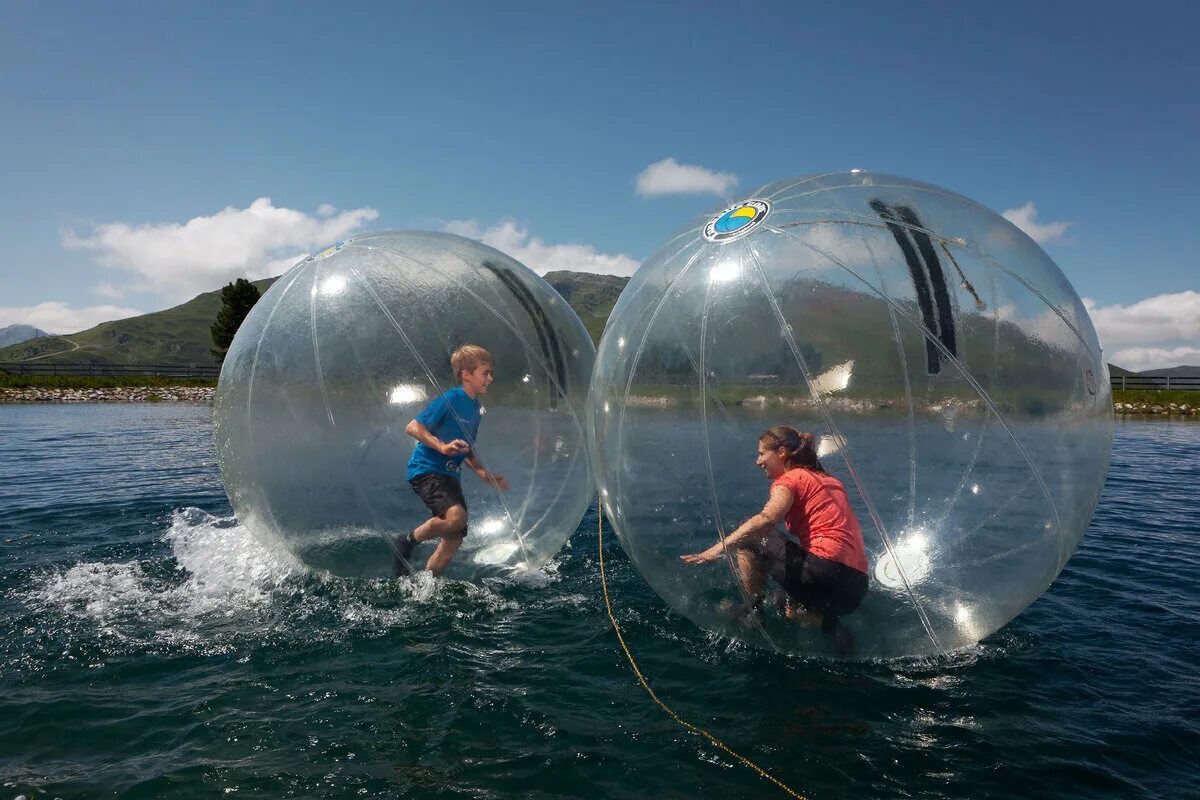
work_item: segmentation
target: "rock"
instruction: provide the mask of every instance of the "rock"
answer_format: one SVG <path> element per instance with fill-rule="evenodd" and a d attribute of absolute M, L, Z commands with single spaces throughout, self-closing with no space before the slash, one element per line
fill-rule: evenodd
<path fill-rule="evenodd" d="M 0 403 L 9 402 L 91 403 L 134 402 L 149 402 L 160 401 L 198 403 L 211 403 L 215 394 L 215 387 L 164 387 L 160 388 L 126 387 L 95 389 L 47 389 L 30 387 L 22 389 L 0 389 Z"/>

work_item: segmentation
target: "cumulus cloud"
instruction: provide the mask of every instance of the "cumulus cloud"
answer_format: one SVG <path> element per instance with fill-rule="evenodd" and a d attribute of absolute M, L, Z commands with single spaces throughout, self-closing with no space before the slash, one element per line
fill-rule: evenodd
<path fill-rule="evenodd" d="M 1029 201 L 1020 207 L 1004 211 L 1001 215 L 1015 225 L 1037 243 L 1043 244 L 1062 239 L 1072 222 L 1052 222 L 1042 223 L 1037 221 L 1038 212 L 1033 202 Z"/>
<path fill-rule="evenodd" d="M 649 165 L 636 178 L 636 191 L 639 196 L 650 197 L 671 194 L 711 194 L 723 196 L 737 184 L 736 174 L 714 171 L 697 165 L 681 164 L 671 158 L 667 158 Z"/>
<path fill-rule="evenodd" d="M 340 211 L 327 204 L 320 205 L 316 215 L 273 205 L 271 199 L 263 196 L 244 208 L 228 207 L 209 216 L 199 216 L 182 223 L 132 224 L 121 222 L 95 224 L 87 233 L 65 232 L 62 242 L 65 247 L 92 251 L 101 265 L 129 274 L 125 285 L 101 284 L 97 291 L 111 298 L 124 291 L 154 292 L 169 302 L 179 302 L 240 277 L 255 279 L 276 275 L 314 249 L 345 238 L 379 215 L 372 207 Z"/>
<path fill-rule="evenodd" d="M 1200 366 L 1200 347 L 1194 346 L 1174 347 L 1176 348 L 1132 347 L 1115 351 L 1107 360 L 1111 363 L 1136 372 L 1185 365 Z"/>
<path fill-rule="evenodd" d="M 127 291 L 121 287 L 115 285 L 110 282 L 103 282 L 94 287 L 94 293 L 102 297 L 110 299 L 120 299 L 126 295 Z"/>
<path fill-rule="evenodd" d="M 32 306 L 19 307 L 11 306 L 0 306 L 0 328 L 12 324 L 29 324 L 53 334 L 67 334 L 82 331 L 104 322 L 139 315 L 144 313 L 137 309 L 112 305 L 97 305 L 74 308 L 65 303 L 56 301 L 48 301 Z"/>
<path fill-rule="evenodd" d="M 1188 291 L 1159 295 L 1128 305 L 1099 306 L 1088 297 L 1083 300 L 1096 328 L 1108 361 L 1124 368 L 1136 371 L 1188 364 L 1200 364 L 1200 292 Z"/>
<path fill-rule="evenodd" d="M 1131 345 L 1178 340 L 1190 340 L 1194 344 L 1200 344 L 1200 292 L 1189 290 L 1182 292 L 1155 296 L 1127 305 L 1097 306 L 1093 300 L 1085 297 L 1084 301 L 1105 347 L 1123 347 Z"/>
<path fill-rule="evenodd" d="M 478 240 L 514 258 L 539 274 L 557 270 L 562 270 L 624 276 L 632 275 L 639 265 L 635 259 L 623 254 L 610 255 L 598 252 L 593 246 L 584 244 L 548 244 L 538 237 L 531 236 L 527 227 L 512 221 L 505 221 L 486 229 L 481 228 L 474 220 L 452 221 L 443 227 L 446 231 Z"/>

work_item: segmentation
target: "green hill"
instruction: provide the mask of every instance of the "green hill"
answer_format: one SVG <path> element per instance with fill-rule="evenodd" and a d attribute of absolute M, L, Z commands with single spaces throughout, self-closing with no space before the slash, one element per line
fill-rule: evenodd
<path fill-rule="evenodd" d="M 1196 378 L 1200 378 L 1200 366 L 1184 365 L 1175 366 L 1175 367 L 1146 370 L 1136 374 L 1146 377 Z"/>
<path fill-rule="evenodd" d="M 546 274 L 544 278 L 567 302 L 582 320 L 594 343 L 598 344 L 608 318 L 621 292 L 629 281 L 628 277 L 623 277 L 566 271 L 554 271 Z"/>
<path fill-rule="evenodd" d="M 35 361 L 46 364 L 217 366 L 210 351 L 212 345 L 210 330 L 221 305 L 220 290 L 202 294 L 179 306 L 148 314 L 104 323 L 87 330 L 67 335 L 49 335 L 0 348 L 0 362 Z M 611 276 L 560 271 L 547 274 L 546 279 L 580 316 L 594 341 L 598 341 L 612 307 L 628 279 Z M 254 281 L 263 294 L 277 278 Z"/>
<path fill-rule="evenodd" d="M 103 323 L 90 329 L 69 335 L 41 337 L 0 349 L 0 362 L 14 362 L 35 359 L 41 363 L 139 365 L 217 366 L 210 352 L 212 344 L 210 330 L 221 305 L 220 290 L 202 294 L 179 306 L 135 317 Z M 254 282 L 261 292 L 265 292 L 276 279 L 270 278 Z"/>

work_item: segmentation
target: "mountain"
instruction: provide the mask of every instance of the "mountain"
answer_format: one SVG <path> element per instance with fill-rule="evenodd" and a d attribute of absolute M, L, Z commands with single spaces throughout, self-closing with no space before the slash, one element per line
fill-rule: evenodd
<path fill-rule="evenodd" d="M 57 336 L 38 331 L 37 337 L 0 347 L 0 363 L 37 359 L 40 363 L 196 366 L 217 366 L 210 352 L 212 345 L 210 329 L 221 306 L 220 289 L 202 294 L 179 306 L 148 314 L 104 323 L 79 333 Z M 563 271 L 547 273 L 545 278 L 580 316 L 593 340 L 597 343 L 609 314 L 628 278 Z M 253 282 L 263 294 L 277 278 L 270 278 Z"/>
<path fill-rule="evenodd" d="M 1136 372 L 1121 368 L 1108 363 L 1109 372 L 1111 377 L 1160 377 L 1183 378 L 1200 378 L 1200 366 L 1183 365 L 1167 368 L 1160 368 Z"/>
<path fill-rule="evenodd" d="M 199 295 L 184 304 L 158 312 L 104 323 L 84 331 L 64 336 L 44 335 L 0 348 L 0 362 L 37 359 L 40 363 L 213 366 L 210 330 L 221 304 L 219 289 Z M 836 353 L 838 337 L 853 337 L 875 325 L 888 324 L 886 310 L 851 293 L 844 299 L 836 292 L 826 295 L 823 303 L 812 306 L 794 297 L 784 304 L 786 313 L 814 320 L 812 330 L 825 332 L 801 344 Z M 598 341 L 617 298 L 630 279 L 623 277 L 566 271 L 547 272 L 544 278 L 568 303 L 580 317 L 593 340 Z M 742 320 L 732 324 L 729 340 L 745 342 L 744 358 L 763 360 L 754 372 L 783 374 L 787 366 L 775 363 L 778 348 L 771 342 L 758 342 L 751 321 Z M 1200 367 L 1186 366 L 1135 373 L 1110 364 L 1110 375 L 1200 377 Z M 1037 364 L 1038 352 L 1027 352 L 1015 334 L 1006 359 L 1026 364 Z M 889 375 L 883 364 L 872 365 L 865 363 L 859 365 L 863 374 Z M 991 324 L 966 314 L 962 321 L 964 330 L 978 324 Z M 276 278 L 254 282 L 264 294 Z M 12 326 L 0 330 L 0 334 L 20 326 Z M 920 354 L 914 351 L 909 358 L 919 359 Z"/>
<path fill-rule="evenodd" d="M 13 324 L 0 329 L 0 348 L 27 341 L 31 339 L 52 335 L 35 327 L 30 325 L 18 324 Z"/>
<path fill-rule="evenodd" d="M 623 277 L 566 271 L 551 271 L 543 277 L 567 302 L 582 320 L 594 343 L 598 344 L 608 318 L 621 292 L 629 281 L 629 277 Z"/>
<path fill-rule="evenodd" d="M 183 304 L 166 310 L 120 320 L 106 322 L 81 332 L 62 336 L 46 335 L 0 349 L 0 362 L 21 361 L 36 358 L 40 363 L 202 366 L 217 366 L 210 352 L 212 345 L 210 330 L 221 305 L 220 289 L 202 294 Z M 271 278 L 253 282 L 263 294 L 276 279 Z"/>
<path fill-rule="evenodd" d="M 1200 378 L 1200 366 L 1181 365 L 1176 367 L 1147 370 L 1137 373 L 1139 376 L 1150 377 L 1193 378 Z"/>

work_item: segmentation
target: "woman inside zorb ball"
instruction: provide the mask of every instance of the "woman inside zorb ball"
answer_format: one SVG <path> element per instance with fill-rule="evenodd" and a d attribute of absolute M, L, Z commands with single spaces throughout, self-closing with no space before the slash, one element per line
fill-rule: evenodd
<path fill-rule="evenodd" d="M 737 616 L 748 614 L 762 616 L 765 582 L 768 575 L 783 591 L 780 604 L 788 618 L 821 628 L 822 633 L 842 636 L 842 647 L 848 647 L 848 630 L 839 625 L 839 618 L 854 611 L 865 597 L 868 585 L 867 562 L 862 534 L 843 484 L 825 471 L 817 456 L 817 443 L 812 434 L 779 424 L 760 435 L 756 463 L 771 481 L 769 501 L 760 513 L 747 520 L 732 533 L 703 552 L 680 556 L 684 563 L 696 565 L 718 561 L 728 549 L 734 551 L 739 576 L 750 597 L 750 602 L 730 609 Z M 782 522 L 786 527 L 786 534 L 775 526 Z"/>
<path fill-rule="evenodd" d="M 1096 333 L 1082 302 L 1053 260 L 1003 216 L 946 189 L 894 176 L 857 171 L 804 177 L 771 184 L 684 227 L 635 273 L 613 309 L 597 354 L 587 412 L 594 469 L 605 513 L 635 567 L 669 606 L 707 630 L 770 649 L 803 654 L 843 653 L 850 641 L 857 657 L 923 656 L 969 646 L 1001 628 L 1044 592 L 1067 562 L 1086 530 L 1103 484 L 1112 437 L 1111 393 Z M 772 482 L 764 507 L 763 474 Z"/>

